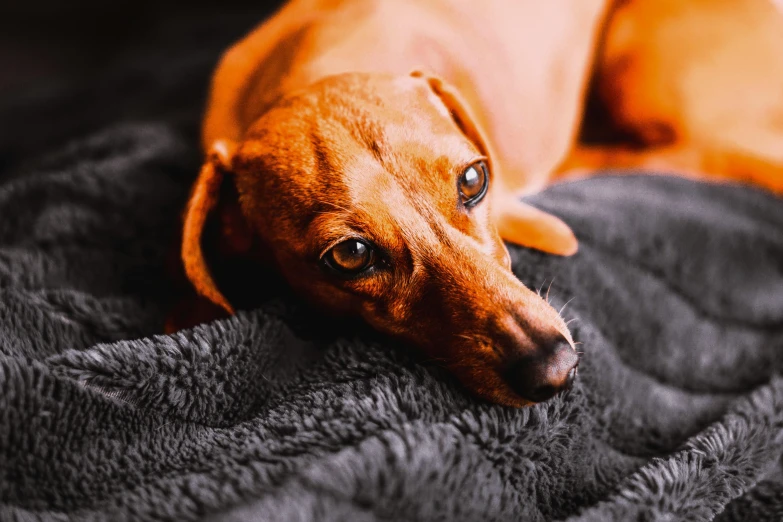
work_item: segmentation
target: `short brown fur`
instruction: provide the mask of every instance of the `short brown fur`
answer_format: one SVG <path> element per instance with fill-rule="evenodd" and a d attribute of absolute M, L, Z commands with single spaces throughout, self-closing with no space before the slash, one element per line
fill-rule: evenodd
<path fill-rule="evenodd" d="M 509 361 L 530 356 L 560 340 L 574 346 L 561 315 L 512 275 L 504 240 L 556 254 L 573 255 L 578 245 L 569 227 L 557 218 L 518 201 L 520 195 L 537 191 L 558 179 L 588 175 L 600 168 L 650 167 L 703 179 L 744 181 L 783 193 L 783 20 L 765 0 L 692 0 L 686 10 L 678 0 L 532 0 L 476 2 L 472 0 L 294 0 L 225 53 L 215 74 L 202 137 L 207 156 L 186 212 L 182 250 L 185 272 L 199 294 L 228 314 L 235 311 L 211 273 L 201 232 L 210 216 L 218 217 L 223 243 L 219 255 L 257 260 L 260 268 L 271 263 L 304 297 L 334 313 L 360 316 L 375 328 L 409 341 L 446 366 L 474 393 L 498 403 L 519 407 L 531 403 L 513 390 L 503 372 Z M 382 265 L 368 277 L 341 281 L 324 271 L 319 259 L 332 244 L 359 234 L 383 251 Z M 591 73 L 613 123 L 635 138 L 635 146 L 589 148 L 576 141 Z M 456 180 L 461 170 L 482 157 L 489 163 L 491 182 L 488 198 L 469 212 L 457 204 Z M 561 388 L 574 363 L 552 358 L 543 381 Z M 705 18 L 710 18 L 712 43 L 693 36 Z M 736 89 L 754 89 L 754 99 L 737 103 Z M 747 76 L 738 87 L 731 75 L 739 68 Z M 181 318 L 169 324 L 169 330 L 189 324 Z M 707 52 L 713 52 L 712 67 L 704 67 Z"/>

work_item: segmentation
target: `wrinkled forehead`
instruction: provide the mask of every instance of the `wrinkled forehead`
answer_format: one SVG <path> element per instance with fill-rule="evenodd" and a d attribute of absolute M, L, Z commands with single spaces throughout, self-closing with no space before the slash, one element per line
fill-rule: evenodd
<path fill-rule="evenodd" d="M 417 194 L 425 195 L 432 205 L 453 205 L 457 178 L 461 170 L 478 156 L 478 152 L 453 123 L 447 110 L 435 95 L 411 78 L 391 80 L 371 96 L 347 90 L 326 91 L 272 110 L 250 131 L 238 154 L 248 164 L 244 167 L 257 172 L 263 171 L 265 190 L 308 208 L 336 206 L 348 210 L 393 199 L 415 199 Z"/>

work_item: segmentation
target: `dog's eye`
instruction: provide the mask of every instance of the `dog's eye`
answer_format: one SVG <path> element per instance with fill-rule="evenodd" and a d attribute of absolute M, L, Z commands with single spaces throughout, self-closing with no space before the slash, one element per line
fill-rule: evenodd
<path fill-rule="evenodd" d="M 347 275 L 355 275 L 369 268 L 373 263 L 375 256 L 373 248 L 367 243 L 358 239 L 349 239 L 336 245 L 325 254 L 323 260 L 328 267 L 340 273 Z"/>
<path fill-rule="evenodd" d="M 469 208 L 476 205 L 483 198 L 487 191 L 489 178 L 486 163 L 483 161 L 479 161 L 467 167 L 460 177 L 458 183 L 460 196 L 464 205 Z"/>

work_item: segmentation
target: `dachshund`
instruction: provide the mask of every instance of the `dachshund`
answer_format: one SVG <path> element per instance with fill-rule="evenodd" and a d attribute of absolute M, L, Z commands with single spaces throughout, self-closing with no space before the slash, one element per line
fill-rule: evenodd
<path fill-rule="evenodd" d="M 589 175 L 597 169 L 649 167 L 700 178 L 749 181 L 780 193 L 783 86 L 783 23 L 768 0 L 515 0 L 292 0 L 224 54 L 214 75 L 201 134 L 206 158 L 185 209 L 181 248 L 183 270 L 201 300 L 171 318 L 168 331 L 230 313 L 254 299 L 242 284 L 230 286 L 220 274 L 235 263 L 251 275 L 275 270 L 303 297 L 329 313 L 360 318 L 375 329 L 409 343 L 449 369 L 468 390 L 487 400 L 516 408 L 541 402 L 572 386 L 580 360 L 566 323 L 545 299 L 515 278 L 504 241 L 567 257 L 577 252 L 578 241 L 564 221 L 519 200 L 560 180 Z M 579 139 L 590 86 L 605 101 L 610 120 L 635 139 L 634 145 L 589 146 Z"/>

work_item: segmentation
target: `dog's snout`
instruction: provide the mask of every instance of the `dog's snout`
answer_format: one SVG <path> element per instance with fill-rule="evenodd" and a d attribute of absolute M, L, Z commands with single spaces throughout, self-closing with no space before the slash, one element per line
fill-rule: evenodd
<path fill-rule="evenodd" d="M 555 341 L 539 347 L 533 354 L 514 360 L 509 366 L 506 373 L 506 380 L 509 386 L 521 397 L 532 402 L 542 402 L 571 387 L 576 377 L 579 358 L 572 346 L 562 337 Z"/>

